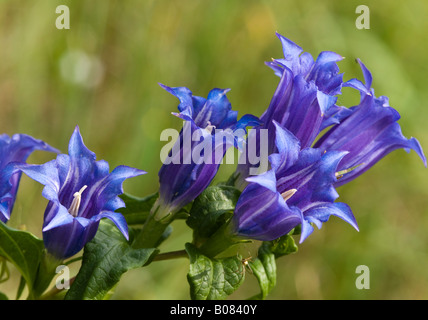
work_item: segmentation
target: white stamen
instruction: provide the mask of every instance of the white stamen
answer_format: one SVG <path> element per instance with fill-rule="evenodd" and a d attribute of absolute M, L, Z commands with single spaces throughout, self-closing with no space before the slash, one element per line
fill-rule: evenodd
<path fill-rule="evenodd" d="M 77 217 L 80 206 L 81 200 L 81 195 L 83 192 L 87 187 L 87 185 L 84 185 L 79 191 L 74 193 L 73 196 L 74 198 L 72 202 L 68 211 L 73 217 Z"/>
<path fill-rule="evenodd" d="M 205 129 L 206 130 L 210 133 L 212 133 L 213 129 L 214 129 L 217 127 L 213 125 L 212 126 L 210 121 L 207 121 L 207 125 Z"/>
<path fill-rule="evenodd" d="M 297 189 L 292 189 L 288 190 L 282 193 L 281 196 L 283 197 L 284 201 L 286 201 L 292 197 L 297 191 Z"/>

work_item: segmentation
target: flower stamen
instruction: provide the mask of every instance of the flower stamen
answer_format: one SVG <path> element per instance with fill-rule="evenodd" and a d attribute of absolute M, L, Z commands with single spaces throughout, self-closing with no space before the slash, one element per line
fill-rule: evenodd
<path fill-rule="evenodd" d="M 361 163 L 361 164 L 356 165 L 347 169 L 341 170 L 342 171 L 335 172 L 335 175 L 336 179 L 339 179 L 343 177 L 343 175 L 352 171 L 358 167 L 364 164 L 365 163 Z"/>
<path fill-rule="evenodd" d="M 206 130 L 210 133 L 212 133 L 213 129 L 217 128 L 216 127 L 215 125 L 212 125 L 210 121 L 207 121 L 207 125 L 205 129 Z"/>
<path fill-rule="evenodd" d="M 83 192 L 87 187 L 87 185 L 84 185 L 79 191 L 74 193 L 73 196 L 74 198 L 72 202 L 68 211 L 73 217 L 77 217 L 80 206 L 81 200 L 81 196 Z"/>
<path fill-rule="evenodd" d="M 286 191 L 282 193 L 281 194 L 282 198 L 283 196 L 284 201 L 286 201 L 290 199 L 297 191 L 297 189 L 291 189 Z"/>

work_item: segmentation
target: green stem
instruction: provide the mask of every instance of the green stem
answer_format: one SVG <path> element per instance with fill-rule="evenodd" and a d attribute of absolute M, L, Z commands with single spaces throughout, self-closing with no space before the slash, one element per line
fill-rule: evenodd
<path fill-rule="evenodd" d="M 232 234 L 230 224 L 225 224 L 212 235 L 199 249 L 204 255 L 208 256 L 213 258 L 224 251 L 228 249 L 233 246 L 243 242 Z"/>
<path fill-rule="evenodd" d="M 186 251 L 184 250 L 177 250 L 179 251 L 175 251 L 158 254 L 158 255 L 154 257 L 153 261 L 159 261 L 175 259 L 180 258 L 188 258 L 188 255 Z"/>
<path fill-rule="evenodd" d="M 173 219 L 168 219 L 168 221 L 159 221 L 154 218 L 156 214 L 156 210 L 153 212 L 151 212 L 141 230 L 134 240 L 132 246 L 134 248 L 154 248 L 158 246 L 160 241 L 161 240 L 166 229 L 172 220 Z"/>
<path fill-rule="evenodd" d="M 65 290 L 66 290 L 66 288 L 62 289 L 58 289 L 56 286 L 52 288 L 46 293 L 39 298 L 39 300 L 50 300 L 55 299 L 55 298 L 57 295 Z M 75 279 L 75 277 L 74 277 L 69 280 L 69 285 L 71 286 Z"/>
<path fill-rule="evenodd" d="M 56 274 L 56 269 L 59 265 L 63 264 L 63 261 L 54 257 L 47 252 L 45 252 L 41 261 L 37 275 L 35 283 L 34 283 L 32 295 L 31 294 L 30 299 L 38 299 L 43 293 L 47 288 Z"/>
<path fill-rule="evenodd" d="M 80 261 L 84 258 L 81 256 L 74 258 L 69 260 L 64 263 L 64 264 L 68 266 L 68 265 L 78 261 Z"/>

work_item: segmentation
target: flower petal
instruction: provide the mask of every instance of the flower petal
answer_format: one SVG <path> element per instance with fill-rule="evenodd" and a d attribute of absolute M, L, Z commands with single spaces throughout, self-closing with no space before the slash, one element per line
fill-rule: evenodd
<path fill-rule="evenodd" d="M 59 225 L 58 227 L 52 228 L 43 232 L 43 238 L 46 248 L 51 254 L 59 259 L 65 259 L 74 255 L 80 251 L 88 241 L 92 240 L 95 235 L 98 228 L 98 222 L 94 222 L 90 220 L 82 218 L 73 218 L 70 222 Z"/>
<path fill-rule="evenodd" d="M 95 212 L 97 216 L 103 210 L 114 211 L 119 208 L 124 206 L 123 202 L 116 199 L 118 195 L 123 194 L 123 189 L 122 185 L 124 180 L 147 173 L 144 171 L 122 165 L 117 167 L 108 175 L 88 186 L 88 189 L 82 194 L 81 205 L 82 210 L 80 211 L 79 216 L 84 217 L 89 219 L 93 217 Z"/>
<path fill-rule="evenodd" d="M 358 231 L 359 231 L 357 223 L 355 218 L 350 208 L 347 204 L 338 202 L 339 203 L 325 203 L 318 205 L 316 205 L 309 209 L 304 212 L 304 219 L 307 221 L 305 224 L 306 231 L 301 233 L 300 244 L 304 241 L 313 230 L 313 227 L 312 230 L 308 227 L 307 222 L 310 222 L 317 224 L 320 229 L 323 222 L 327 222 L 330 216 L 333 215 L 338 217 L 349 223 L 352 226 Z"/>
<path fill-rule="evenodd" d="M 95 153 L 94 153 L 87 148 L 83 142 L 83 140 L 78 126 L 76 126 L 74 131 L 69 142 L 68 152 L 70 157 L 73 158 L 77 159 L 82 158 L 87 158 L 93 160 L 96 158 Z"/>
<path fill-rule="evenodd" d="M 95 216 L 91 219 L 94 221 L 98 221 L 103 218 L 107 218 L 111 220 L 116 226 L 126 239 L 127 240 L 129 240 L 128 226 L 126 221 L 122 214 L 116 212 L 110 211 L 102 211 L 101 213 L 96 216 Z"/>
<path fill-rule="evenodd" d="M 300 142 L 291 132 L 284 128 L 278 123 L 275 121 L 273 121 L 276 130 L 275 141 L 276 148 L 278 149 L 278 153 L 279 157 L 276 156 L 276 154 L 272 154 L 269 158 L 272 166 L 276 172 L 280 174 L 281 171 L 286 170 L 295 164 L 299 156 L 300 150 Z"/>
<path fill-rule="evenodd" d="M 241 195 L 236 206 L 232 223 L 236 235 L 242 237 L 265 241 L 273 240 L 289 232 L 301 222 L 301 217 L 300 211 L 294 207 L 289 207 L 279 193 L 271 190 L 257 183 L 250 183 L 244 190 Z"/>
<path fill-rule="evenodd" d="M 0 221 L 5 222 L 9 221 L 14 204 L 21 176 L 21 172 L 17 169 L 17 165 L 24 164 L 28 157 L 33 151 L 38 150 L 59 153 L 59 151 L 43 142 L 25 134 L 16 134 L 11 137 L 5 134 L 0 135 L 0 191 Z"/>
<path fill-rule="evenodd" d="M 262 174 L 254 176 L 252 176 L 246 179 L 249 182 L 255 183 L 263 187 L 268 189 L 273 192 L 277 192 L 276 185 L 276 179 L 275 172 L 274 170 L 270 170 Z"/>
<path fill-rule="evenodd" d="M 58 200 L 58 193 L 60 189 L 60 182 L 58 174 L 58 168 L 56 160 L 52 160 L 42 165 L 30 165 L 24 164 L 15 166 L 17 169 L 23 172 L 32 179 L 40 183 L 45 186 L 42 193 L 45 198 L 51 201 Z"/>

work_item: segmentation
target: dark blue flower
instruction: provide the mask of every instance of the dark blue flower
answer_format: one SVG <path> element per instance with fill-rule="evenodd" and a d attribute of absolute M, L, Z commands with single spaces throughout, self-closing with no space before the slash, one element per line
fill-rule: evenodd
<path fill-rule="evenodd" d="M 30 136 L 23 134 L 16 134 L 11 137 L 5 134 L 0 135 L 0 221 L 5 222 L 9 220 L 14 204 L 21 176 L 21 172 L 17 171 L 16 166 L 17 163 L 25 163 L 27 159 L 33 151 L 38 150 L 60 153 L 59 151 L 51 147 L 41 140 L 37 140 Z"/>
<path fill-rule="evenodd" d="M 64 259 L 72 256 L 81 250 L 87 242 L 95 236 L 101 218 L 107 218 L 113 221 L 125 237 L 128 239 L 128 228 L 124 217 L 115 210 L 124 206 L 124 202 L 117 196 L 123 193 L 122 184 L 125 179 L 144 174 L 144 171 L 125 166 L 118 166 L 109 174 L 109 164 L 105 160 L 96 161 L 96 156 L 84 144 L 77 126 L 69 142 L 68 154 L 59 154 L 56 159 L 41 165 L 22 165 L 17 167 L 31 178 L 39 182 L 45 186 L 42 193 L 49 202 L 45 211 L 43 227 L 43 238 L 46 248 L 51 254 L 59 259 Z"/>
<path fill-rule="evenodd" d="M 332 151 L 324 152 L 320 149 L 308 148 L 300 148 L 299 140 L 290 132 L 274 121 L 276 128 L 276 146 L 278 153 L 272 154 L 269 158 L 272 169 L 263 174 L 247 178 L 249 183 L 242 193 L 237 203 L 232 221 L 232 228 L 236 236 L 252 239 L 267 241 L 275 239 L 289 232 L 298 225 L 302 224 L 301 243 L 313 232 L 312 222 L 319 228 L 332 215 L 340 217 L 358 230 L 355 219 L 350 209 L 346 204 L 334 202 L 339 196 L 333 186 L 336 181 L 336 173 L 338 164 L 347 152 Z"/>
<path fill-rule="evenodd" d="M 259 119 L 249 114 L 244 115 L 238 122 L 237 118 L 238 112 L 233 110 L 226 94 L 228 89 L 212 89 L 206 98 L 194 96 L 190 90 L 184 87 L 171 87 L 160 85 L 166 90 L 178 98 L 180 102 L 178 108 L 180 112 L 174 114 L 185 121 L 183 128 L 177 141 L 170 153 L 172 161 L 163 165 L 159 172 L 159 179 L 160 185 L 158 202 L 155 206 L 157 220 L 170 217 L 177 211 L 195 199 L 210 183 L 216 174 L 227 149 L 233 146 L 238 147 L 242 144 L 246 126 L 260 125 Z"/>
<path fill-rule="evenodd" d="M 372 76 L 369 70 L 362 64 L 360 60 L 357 60 L 362 68 L 366 86 L 366 91 L 361 93 L 361 100 L 359 105 L 349 108 L 346 116 L 341 119 L 340 124 L 335 125 L 318 140 L 314 146 L 322 150 L 349 151 L 339 164 L 338 168 L 343 174 L 334 186 L 340 186 L 354 179 L 366 171 L 381 159 L 389 153 L 397 149 L 403 149 L 407 151 L 414 150 L 427 166 L 425 155 L 417 139 L 413 138 L 408 139 L 402 134 L 400 125 L 397 122 L 400 118 L 398 111 L 389 106 L 388 98 L 384 96 L 376 97 L 372 88 L 371 90 Z"/>

